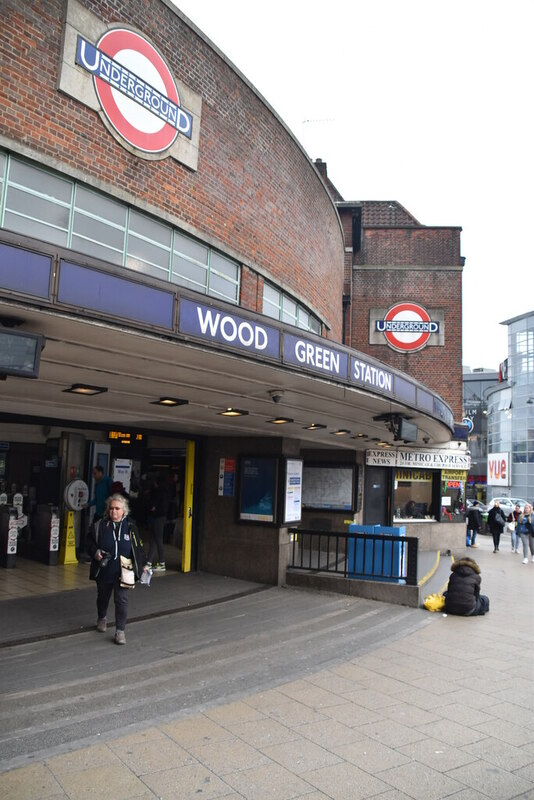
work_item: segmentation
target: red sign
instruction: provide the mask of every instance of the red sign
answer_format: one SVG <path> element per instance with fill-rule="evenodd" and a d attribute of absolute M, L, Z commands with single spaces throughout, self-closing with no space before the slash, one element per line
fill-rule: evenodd
<path fill-rule="evenodd" d="M 167 64 L 154 47 L 142 36 L 130 30 L 117 28 L 107 31 L 95 45 L 79 36 L 77 44 L 76 63 L 93 75 L 94 86 L 104 114 L 111 125 L 124 140 L 134 147 L 147 153 L 156 154 L 166 150 L 172 145 L 180 132 L 190 139 L 192 134 L 192 116 L 181 107 L 177 87 Z"/>
<path fill-rule="evenodd" d="M 413 352 L 421 349 L 427 344 L 431 334 L 439 332 L 439 323 L 431 320 L 430 315 L 422 306 L 412 302 L 402 302 L 395 305 L 388 310 L 383 320 L 376 320 L 376 330 L 383 333 L 389 345 L 394 349 L 401 352 Z"/>

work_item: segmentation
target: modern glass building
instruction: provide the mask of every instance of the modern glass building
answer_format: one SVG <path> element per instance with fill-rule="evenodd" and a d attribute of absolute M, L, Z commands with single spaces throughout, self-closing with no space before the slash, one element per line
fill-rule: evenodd
<path fill-rule="evenodd" d="M 497 484 L 490 485 L 491 478 L 488 474 L 488 499 L 502 495 L 529 500 L 534 498 L 534 311 L 507 320 L 501 324 L 508 325 L 508 359 L 501 365 L 500 374 L 501 381 L 496 388 L 488 392 L 487 407 L 488 454 L 508 454 L 508 467 L 506 476 Z"/>
<path fill-rule="evenodd" d="M 481 368 L 468 371 L 469 368 L 464 368 L 463 377 L 463 408 L 464 420 L 469 427 L 468 446 L 471 456 L 471 467 L 468 473 L 466 491 L 466 498 L 486 502 L 487 484 L 486 470 L 487 466 L 487 395 L 489 391 L 498 385 L 499 373 L 495 370 L 490 370 Z"/>

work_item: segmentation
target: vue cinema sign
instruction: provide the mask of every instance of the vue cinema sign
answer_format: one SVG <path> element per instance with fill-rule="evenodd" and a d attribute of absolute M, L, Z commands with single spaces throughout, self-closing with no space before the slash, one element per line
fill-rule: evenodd
<path fill-rule="evenodd" d="M 488 454 L 487 459 L 487 485 L 504 486 L 510 486 L 511 482 L 509 459 L 509 453 L 502 453 Z"/>

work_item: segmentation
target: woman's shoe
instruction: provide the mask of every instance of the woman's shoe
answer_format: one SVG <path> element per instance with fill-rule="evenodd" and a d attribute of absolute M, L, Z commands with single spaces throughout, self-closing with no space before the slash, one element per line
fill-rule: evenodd
<path fill-rule="evenodd" d="M 96 630 L 99 632 L 106 632 L 107 626 L 107 619 L 105 618 L 98 618 L 96 626 Z"/>
<path fill-rule="evenodd" d="M 522 562 L 524 564 L 528 564 L 528 558 L 524 558 Z"/>
<path fill-rule="evenodd" d="M 115 634 L 114 640 L 117 645 L 125 645 L 126 641 L 125 632 L 120 630 L 117 630 Z"/>

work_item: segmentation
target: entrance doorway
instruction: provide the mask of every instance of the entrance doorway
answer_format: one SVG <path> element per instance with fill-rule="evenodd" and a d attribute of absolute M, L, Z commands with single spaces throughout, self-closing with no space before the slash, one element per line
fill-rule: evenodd
<path fill-rule="evenodd" d="M 388 526 L 391 520 L 390 505 L 390 479 L 391 471 L 388 467 L 371 466 L 367 466 L 365 472 L 365 484 L 364 507 L 363 523 L 366 525 L 375 525 Z"/>

